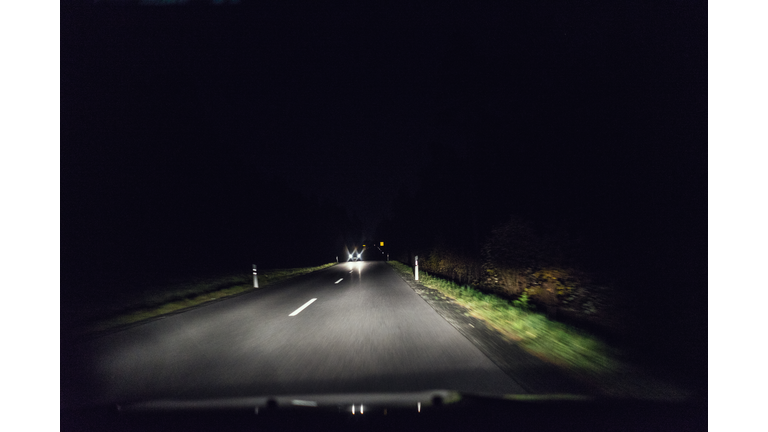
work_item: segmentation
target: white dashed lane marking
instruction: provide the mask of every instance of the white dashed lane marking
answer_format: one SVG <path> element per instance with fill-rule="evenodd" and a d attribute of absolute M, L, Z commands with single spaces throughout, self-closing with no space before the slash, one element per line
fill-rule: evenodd
<path fill-rule="evenodd" d="M 317 298 L 313 298 L 289 315 L 290 316 L 295 316 L 297 315 L 307 307 L 315 301 L 317 300 Z"/>

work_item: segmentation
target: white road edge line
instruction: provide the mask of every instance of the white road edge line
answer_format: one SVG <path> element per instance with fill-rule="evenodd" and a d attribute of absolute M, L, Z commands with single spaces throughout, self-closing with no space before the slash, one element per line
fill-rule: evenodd
<path fill-rule="evenodd" d="M 318 299 L 316 298 L 314 298 L 310 300 L 302 306 L 289 315 L 290 316 L 295 316 L 297 315 L 303 310 L 315 301 Z"/>
<path fill-rule="evenodd" d="M 337 284 L 343 280 L 343 278 L 342 278 L 338 280 L 334 283 Z"/>

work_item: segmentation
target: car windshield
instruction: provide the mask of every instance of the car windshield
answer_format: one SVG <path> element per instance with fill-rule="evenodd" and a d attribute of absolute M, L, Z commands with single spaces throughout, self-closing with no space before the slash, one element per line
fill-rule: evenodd
<path fill-rule="evenodd" d="M 515 2 L 450 4 L 301 2 L 277 6 L 241 1 L 113 1 L 62 5 L 61 119 L 62 239 L 61 318 L 61 406 L 151 401 L 337 394 L 387 394 L 441 390 L 488 396 L 577 395 L 678 401 L 707 393 L 707 103 L 706 8 L 680 1 L 676 7 L 618 2 Z"/>

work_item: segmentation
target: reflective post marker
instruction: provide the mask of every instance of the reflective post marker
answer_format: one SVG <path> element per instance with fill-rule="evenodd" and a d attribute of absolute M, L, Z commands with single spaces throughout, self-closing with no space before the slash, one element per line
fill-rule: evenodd
<path fill-rule="evenodd" d="M 259 288 L 257 274 L 257 268 L 256 264 L 253 264 L 253 274 L 254 284 L 254 288 Z"/>
<path fill-rule="evenodd" d="M 419 280 L 418 263 L 418 255 L 416 255 L 415 258 L 415 280 Z"/>
<path fill-rule="evenodd" d="M 336 261 L 338 264 L 338 256 L 336 256 Z"/>

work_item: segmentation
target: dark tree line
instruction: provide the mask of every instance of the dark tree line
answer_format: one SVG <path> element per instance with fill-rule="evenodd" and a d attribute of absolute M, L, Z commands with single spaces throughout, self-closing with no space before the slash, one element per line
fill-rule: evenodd
<path fill-rule="evenodd" d="M 62 230 L 62 294 L 91 291 L 108 293 L 113 281 L 140 280 L 182 275 L 196 275 L 241 269 L 247 273 L 252 263 L 257 263 L 264 268 L 308 266 L 331 262 L 343 244 L 343 232 L 355 227 L 339 206 L 303 195 L 276 179 L 270 180 L 236 165 L 230 170 L 201 166 L 193 168 L 157 167 L 78 170 L 67 175 L 63 183 Z"/>

